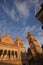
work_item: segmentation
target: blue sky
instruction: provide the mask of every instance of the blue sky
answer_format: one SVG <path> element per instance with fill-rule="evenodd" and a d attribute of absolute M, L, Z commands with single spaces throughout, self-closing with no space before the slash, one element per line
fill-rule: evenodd
<path fill-rule="evenodd" d="M 7 34 L 10 34 L 15 41 L 17 38 L 18 37 L 20 37 L 24 40 L 26 48 L 26 50 L 29 46 L 27 38 L 27 32 L 31 32 L 33 35 L 34 33 L 34 35 L 39 43 L 39 44 L 42 43 L 43 43 L 43 30 L 41 28 L 41 24 L 35 17 L 36 13 L 40 10 L 41 7 L 40 6 L 43 1 L 43 0 L 0 0 L 0 37 L 1 37 Z"/>

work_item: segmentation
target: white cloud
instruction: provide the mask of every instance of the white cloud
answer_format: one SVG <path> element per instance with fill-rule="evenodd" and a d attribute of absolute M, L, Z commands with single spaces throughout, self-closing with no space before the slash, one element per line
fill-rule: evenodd
<path fill-rule="evenodd" d="M 12 7 L 10 11 L 9 8 L 7 6 L 6 1 L 4 1 L 4 6 L 2 3 L 1 5 L 3 9 L 6 13 L 7 15 L 11 17 L 12 21 L 13 20 L 19 21 L 19 19 L 17 15 L 16 16 L 16 12 L 14 8 Z"/>
<path fill-rule="evenodd" d="M 4 0 L 4 4 L 5 5 L 1 4 L 3 9 L 6 13 L 7 15 L 11 17 L 11 19 L 15 21 L 19 21 L 19 19 L 23 20 L 22 19 L 25 21 L 28 16 L 29 19 L 30 12 L 29 14 L 29 9 L 27 5 L 27 1 L 22 2 L 16 1 L 18 2 L 15 1 L 14 3 L 15 5 L 13 5 L 11 9 L 8 8 L 7 4 L 8 3 Z M 20 17 L 17 16 L 17 13 L 14 7 L 15 6 L 16 8 L 19 13 L 19 15 Z"/>
<path fill-rule="evenodd" d="M 41 27 L 39 27 L 36 32 L 37 32 L 36 38 L 41 47 L 41 43 L 43 44 L 43 30 L 41 29 Z M 38 31 L 38 32 L 37 31 Z"/>
<path fill-rule="evenodd" d="M 35 6 L 35 16 L 40 9 L 41 8 L 39 3 L 38 2 Z"/>
<path fill-rule="evenodd" d="M 43 31 L 41 27 L 40 25 L 39 29 L 42 33 Z"/>
<path fill-rule="evenodd" d="M 39 0 L 35 0 L 34 2 L 35 8 L 35 16 L 36 14 L 40 9 L 41 7 L 41 1 L 39 4 Z"/>
<path fill-rule="evenodd" d="M 29 5 L 32 6 L 32 4 L 35 9 L 35 16 L 36 14 L 40 9 L 41 7 L 41 1 L 39 4 L 39 0 L 27 0 L 29 1 Z"/>
<path fill-rule="evenodd" d="M 35 14 L 39 11 L 41 7 L 40 8 L 41 2 L 39 4 L 39 0 L 26 0 L 21 3 L 21 2 L 15 0 L 14 4 L 15 4 L 20 14 L 24 15 L 25 16 L 29 16 L 30 14 L 29 9 L 30 11 L 31 5 L 32 7 L 32 4 L 35 9 Z"/>
<path fill-rule="evenodd" d="M 38 35 L 41 36 L 43 35 L 43 32 L 39 32 Z"/>
<path fill-rule="evenodd" d="M 20 16 L 19 18 L 16 14 L 15 8 L 12 7 L 10 11 L 9 8 L 8 9 L 6 2 L 7 4 L 6 0 L 4 0 L 4 5 L 2 5 L 3 10 L 7 13 L 8 17 L 9 16 L 14 20 L 19 21 L 20 17 L 22 19 L 23 17 L 26 21 L 27 16 L 29 19 L 30 13 L 31 12 L 29 12 L 32 5 L 34 5 L 35 10 L 35 14 L 39 11 L 40 7 L 40 5 L 39 0 L 26 0 L 22 2 L 18 2 L 20 1 L 18 0 L 19 1 L 15 0 L 14 3 L 13 7 L 14 5 L 19 13 L 19 17 Z"/>
<path fill-rule="evenodd" d="M 34 30 L 36 28 L 35 25 L 31 27 L 29 26 L 25 27 L 25 32 L 31 31 L 30 32 Z"/>
<path fill-rule="evenodd" d="M 38 42 L 40 45 L 40 47 L 42 42 L 43 45 L 43 36 L 37 36 L 36 38 Z"/>
<path fill-rule="evenodd" d="M 41 27 L 39 27 L 38 32 L 38 36 L 43 36 L 43 29 L 42 31 Z"/>
<path fill-rule="evenodd" d="M 28 16 L 29 19 L 30 13 L 31 12 L 29 12 L 32 5 L 34 5 L 35 9 L 35 15 L 36 13 L 40 8 L 39 5 L 40 7 L 39 0 L 33 0 L 35 1 L 32 0 L 20 2 L 15 0 L 14 3 L 14 5 L 12 7 L 10 11 L 9 8 L 7 6 L 7 2 L 4 0 L 4 5 L 2 5 L 3 10 L 7 13 L 8 17 L 9 16 L 14 20 L 19 21 L 20 18 L 23 19 L 24 19 L 24 22 Z M 16 14 L 16 12 L 14 6 L 15 5 L 16 8 L 19 13 L 19 17 L 20 16 L 19 18 Z"/>
<path fill-rule="evenodd" d="M 14 4 L 15 4 L 18 11 L 21 15 L 25 16 L 29 16 L 29 12 L 27 4 L 27 1 L 21 2 L 15 1 Z"/>
<path fill-rule="evenodd" d="M 28 26 L 23 28 L 22 29 L 22 35 L 25 37 L 27 37 L 27 33 L 30 32 L 31 32 L 31 33 L 35 30 L 36 26 L 31 26 L 33 27 Z"/>

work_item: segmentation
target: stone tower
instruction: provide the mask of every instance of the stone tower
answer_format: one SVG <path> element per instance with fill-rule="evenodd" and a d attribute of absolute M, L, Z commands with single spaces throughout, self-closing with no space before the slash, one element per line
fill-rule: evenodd
<path fill-rule="evenodd" d="M 31 51 L 33 56 L 36 56 L 38 54 L 42 54 L 42 50 L 34 36 L 29 32 L 28 33 L 28 38 L 27 36 L 30 47 Z"/>

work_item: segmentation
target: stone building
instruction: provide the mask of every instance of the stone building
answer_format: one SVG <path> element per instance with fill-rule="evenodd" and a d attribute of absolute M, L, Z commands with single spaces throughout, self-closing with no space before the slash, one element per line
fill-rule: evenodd
<path fill-rule="evenodd" d="M 27 65 L 27 61 L 25 60 L 27 60 L 26 53 L 26 49 L 24 45 L 24 41 L 20 38 L 16 38 L 18 39 L 15 41 L 13 40 L 9 34 L 5 36 L 4 35 L 1 39 L 0 37 L 0 65 Z"/>
<path fill-rule="evenodd" d="M 35 38 L 34 35 L 29 32 L 28 33 L 28 38 L 27 36 L 30 47 L 31 53 L 30 57 L 28 53 L 28 57 L 27 55 L 28 61 L 31 63 L 28 65 L 39 65 L 37 64 L 42 65 L 43 65 L 43 50 L 42 49 Z"/>
<path fill-rule="evenodd" d="M 30 47 L 28 50 L 29 52 L 27 55 L 26 50 L 26 49 L 24 45 L 24 42 L 19 36 L 16 40 L 15 42 L 9 34 L 0 38 L 0 65 L 39 65 L 37 64 L 42 65 L 43 65 L 43 53 L 42 49 L 39 45 L 37 41 L 33 35 L 29 32 L 28 35 L 28 40 Z"/>

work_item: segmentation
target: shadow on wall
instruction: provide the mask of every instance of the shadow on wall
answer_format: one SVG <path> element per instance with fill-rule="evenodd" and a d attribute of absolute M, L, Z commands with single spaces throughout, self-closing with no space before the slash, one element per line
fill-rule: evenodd
<path fill-rule="evenodd" d="M 28 64 L 31 65 L 43 65 L 43 53 L 41 54 L 37 54 L 37 55 L 33 57 L 31 54 L 31 52 L 29 48 L 27 55 L 28 60 Z"/>
<path fill-rule="evenodd" d="M 24 52 L 21 52 L 21 59 L 22 65 L 28 65 L 28 62 L 26 52 L 22 53 Z"/>

